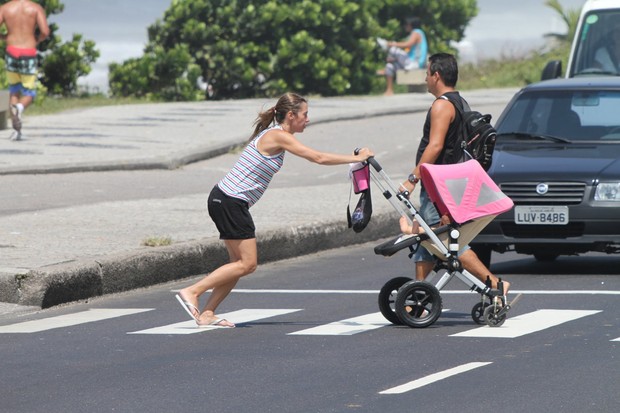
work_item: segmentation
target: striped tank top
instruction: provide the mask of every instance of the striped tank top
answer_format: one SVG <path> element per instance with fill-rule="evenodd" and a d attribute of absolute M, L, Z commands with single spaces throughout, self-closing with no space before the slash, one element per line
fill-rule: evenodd
<path fill-rule="evenodd" d="M 226 176 L 218 183 L 218 187 L 227 195 L 247 202 L 249 207 L 253 205 L 259 200 L 266 190 L 275 173 L 279 171 L 283 164 L 285 152 L 283 151 L 276 155 L 272 156 L 266 156 L 260 153 L 257 147 L 259 141 L 264 134 L 273 129 L 282 129 L 280 125 L 276 125 L 263 131 L 258 135 L 246 146 L 237 162 Z"/>

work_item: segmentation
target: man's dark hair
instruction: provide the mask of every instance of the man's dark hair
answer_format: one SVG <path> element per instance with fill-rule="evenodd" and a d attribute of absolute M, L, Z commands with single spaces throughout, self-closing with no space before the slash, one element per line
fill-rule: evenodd
<path fill-rule="evenodd" d="M 437 53 L 429 56 L 429 74 L 439 73 L 445 85 L 449 87 L 455 87 L 458 80 L 458 67 L 456 59 L 453 54 L 443 53 Z"/>

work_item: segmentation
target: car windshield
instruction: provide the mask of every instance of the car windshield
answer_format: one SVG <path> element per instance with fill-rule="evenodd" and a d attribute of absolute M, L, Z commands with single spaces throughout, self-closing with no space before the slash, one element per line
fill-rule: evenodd
<path fill-rule="evenodd" d="M 584 19 L 581 31 L 578 36 L 575 50 L 574 59 L 569 70 L 569 77 L 585 75 L 598 75 L 603 74 L 620 76 L 620 9 L 613 10 L 596 10 L 589 13 Z"/>
<path fill-rule="evenodd" d="M 604 141 L 611 143 L 620 143 L 620 91 L 599 90 L 587 91 L 573 91 L 531 90 L 519 95 L 503 113 L 496 126 L 499 136 L 506 135 L 519 139 L 527 139 L 548 140 L 553 142 Z"/>

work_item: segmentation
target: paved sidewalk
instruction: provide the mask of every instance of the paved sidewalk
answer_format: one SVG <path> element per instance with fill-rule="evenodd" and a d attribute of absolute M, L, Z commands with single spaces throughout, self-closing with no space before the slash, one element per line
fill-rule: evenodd
<path fill-rule="evenodd" d="M 33 307 L 38 308 L 206 273 L 217 267 L 225 258 L 225 252 L 213 225 L 205 225 L 205 194 L 170 199 L 116 202 L 10 215 L 0 219 L 0 314 Z M 2 175 L 145 169 L 170 169 L 225 153 L 231 148 L 246 142 L 251 124 L 259 111 L 274 104 L 275 99 L 253 99 L 238 101 L 148 104 L 76 110 L 55 115 L 24 117 L 24 141 L 9 141 L 10 130 L 0 131 L 0 192 L 2 188 Z M 261 262 L 280 259 L 393 235 L 394 221 L 388 202 L 376 203 L 371 225 L 361 234 L 354 234 L 343 221 L 341 195 L 349 191 L 349 183 L 338 183 L 312 188 L 287 189 L 286 198 L 276 195 L 281 189 L 269 189 L 276 194 L 260 201 L 253 209 L 257 227 Z M 432 101 L 430 94 L 402 94 L 391 97 L 310 98 L 310 119 L 313 124 L 341 120 L 426 111 Z M 516 90 L 467 91 L 468 100 L 472 105 L 505 104 Z M 137 247 L 143 239 L 154 234 L 168 234 L 176 244 L 160 248 Z M 282 210 L 286 210 L 286 223 L 282 219 Z M 307 205 L 307 199 L 313 199 L 313 205 Z M 307 222 L 310 215 L 316 222 Z M 152 219 L 165 216 L 165 220 Z"/>

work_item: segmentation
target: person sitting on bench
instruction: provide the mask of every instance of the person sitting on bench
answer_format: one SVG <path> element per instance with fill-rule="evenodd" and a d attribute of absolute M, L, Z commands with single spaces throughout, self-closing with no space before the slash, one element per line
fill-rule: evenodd
<path fill-rule="evenodd" d="M 387 59 L 387 63 L 384 69 L 377 72 L 378 75 L 385 75 L 386 79 L 386 88 L 384 95 L 388 96 L 394 94 L 393 87 L 394 78 L 398 69 L 407 70 L 415 70 L 424 69 L 426 66 L 428 47 L 426 36 L 424 32 L 420 27 L 420 18 L 410 18 L 405 21 L 405 29 L 409 34 L 407 38 L 400 42 L 378 38 L 377 42 L 382 49 L 388 52 Z"/>

